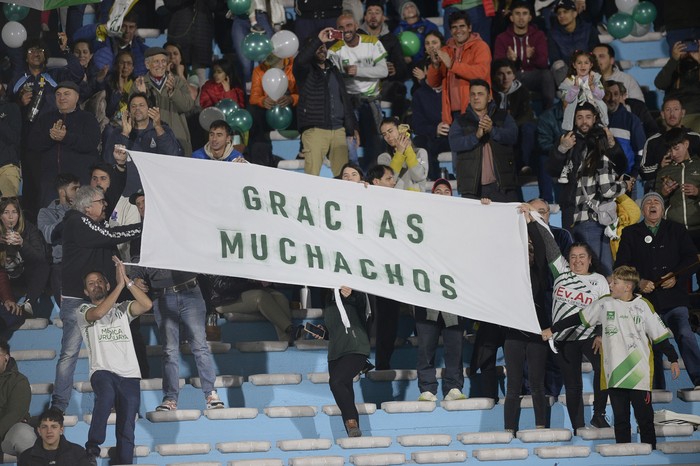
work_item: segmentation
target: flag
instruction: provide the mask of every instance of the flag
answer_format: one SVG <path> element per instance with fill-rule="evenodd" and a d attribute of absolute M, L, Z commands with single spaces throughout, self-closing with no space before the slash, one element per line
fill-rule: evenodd
<path fill-rule="evenodd" d="M 57 9 L 58 8 L 90 3 L 100 3 L 100 0 L 12 0 L 12 2 L 4 2 L 7 3 L 12 3 L 23 6 L 42 11 Z"/>

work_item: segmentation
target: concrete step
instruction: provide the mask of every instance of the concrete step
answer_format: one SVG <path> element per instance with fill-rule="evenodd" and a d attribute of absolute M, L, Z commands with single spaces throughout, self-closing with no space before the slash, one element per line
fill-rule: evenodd
<path fill-rule="evenodd" d="M 314 417 L 317 412 L 317 408 L 314 406 L 279 406 L 275 407 L 268 407 L 264 408 L 264 412 L 268 417 L 275 418 L 286 418 L 309 417 Z"/>
<path fill-rule="evenodd" d="M 568 446 L 561 446 L 539 447 L 533 449 L 534 454 L 543 459 L 562 458 L 575 458 L 588 457 L 591 451 L 589 447 L 583 446 L 570 445 Z"/>
<path fill-rule="evenodd" d="M 249 342 L 237 342 L 235 345 L 236 349 L 241 352 L 277 352 L 286 351 L 288 347 L 288 343 L 285 341 L 253 341 Z"/>
<path fill-rule="evenodd" d="M 357 449 L 380 448 L 388 448 L 392 443 L 391 437 L 385 436 L 365 436 L 367 437 L 339 438 L 335 441 L 342 449 Z"/>
<path fill-rule="evenodd" d="M 356 403 L 355 405 L 359 415 L 370 415 L 375 413 L 377 409 L 376 404 L 372 403 Z M 329 416 L 340 416 L 341 414 L 339 407 L 336 405 L 325 405 L 321 408 L 323 413 Z"/>
<path fill-rule="evenodd" d="M 466 461 L 468 455 L 466 451 L 456 450 L 452 450 L 448 451 L 431 451 L 411 452 L 411 460 L 418 464 L 433 464 L 456 463 L 462 463 Z"/>
<path fill-rule="evenodd" d="M 222 453 L 243 453 L 266 452 L 271 449 L 271 442 L 267 441 L 236 441 L 232 442 L 222 442 L 216 444 L 216 449 Z"/>
<path fill-rule="evenodd" d="M 677 454 L 700 453 L 700 441 L 696 440 L 691 441 L 665 442 L 657 442 L 657 449 L 662 452 L 668 454 Z"/>
<path fill-rule="evenodd" d="M 525 443 L 561 442 L 570 441 L 573 433 L 567 429 L 561 429 L 557 428 L 551 429 L 544 428 L 546 429 L 533 429 L 519 430 L 516 435 L 518 439 Z"/>
<path fill-rule="evenodd" d="M 188 409 L 179 409 L 172 411 L 150 411 L 146 413 L 146 419 L 153 423 L 170 422 L 191 421 L 195 421 L 200 418 L 202 413 L 200 410 Z"/>
<path fill-rule="evenodd" d="M 495 404 L 495 400 L 491 398 L 481 398 L 477 397 L 475 398 L 470 398 L 461 400 L 441 401 L 440 404 L 442 408 L 448 411 L 458 411 L 481 410 L 489 410 L 493 408 Z"/>
<path fill-rule="evenodd" d="M 356 466 L 368 466 L 391 465 L 396 465 L 405 464 L 406 460 L 406 456 L 401 453 L 385 453 L 381 454 L 361 454 L 351 455 L 348 461 Z"/>
<path fill-rule="evenodd" d="M 221 375 L 216 377 L 214 384 L 214 388 L 237 388 L 241 386 L 245 380 L 245 378 L 241 376 L 237 375 Z M 200 389 L 202 388 L 201 381 L 200 377 L 189 377 L 189 383 L 194 387 Z"/>
<path fill-rule="evenodd" d="M 204 410 L 204 415 L 211 420 L 225 420 L 248 419 L 253 419 L 257 417 L 259 413 L 256 408 L 223 408 L 219 409 Z"/>
<path fill-rule="evenodd" d="M 594 440 L 613 439 L 615 438 L 614 431 L 614 427 L 603 428 L 587 427 L 577 429 L 577 436 L 578 436 L 585 440 Z"/>
<path fill-rule="evenodd" d="M 525 448 L 500 448 L 496 449 L 475 449 L 472 453 L 473 457 L 481 461 L 505 461 L 520 460 L 528 458 L 528 450 Z"/>
<path fill-rule="evenodd" d="M 308 457 L 300 457 L 290 458 L 289 463 L 290 466 L 343 466 L 345 463 L 345 458 L 341 456 L 310 456 Z"/>
<path fill-rule="evenodd" d="M 397 437 L 397 442 L 405 447 L 414 447 L 437 446 L 448 446 L 452 441 L 451 435 L 441 434 L 430 435 L 420 434 L 414 435 L 402 435 Z"/>
<path fill-rule="evenodd" d="M 466 445 L 491 444 L 508 444 L 515 438 L 511 432 L 501 431 L 496 431 L 494 432 L 468 432 L 457 434 L 457 440 Z"/>
<path fill-rule="evenodd" d="M 647 455 L 651 454 L 652 449 L 650 444 L 638 443 L 624 443 L 620 444 L 600 444 L 595 446 L 595 451 L 604 457 L 611 456 L 628 456 Z"/>
<path fill-rule="evenodd" d="M 290 373 L 286 374 L 257 374 L 248 376 L 248 381 L 254 385 L 258 386 L 277 385 L 297 385 L 301 383 L 302 378 L 301 374 Z"/>
<path fill-rule="evenodd" d="M 330 439 L 317 438 L 313 439 L 280 440 L 279 440 L 276 447 L 283 451 L 292 451 L 315 450 L 327 450 L 331 448 L 333 444 Z"/>
<path fill-rule="evenodd" d="M 174 456 L 189 455 L 208 454 L 211 450 L 211 445 L 207 443 L 178 443 L 176 444 L 160 444 L 155 446 L 156 452 L 163 456 Z"/>
<path fill-rule="evenodd" d="M 436 404 L 435 402 L 418 401 L 391 401 L 389 402 L 385 402 L 381 404 L 381 409 L 386 412 L 391 414 L 402 413 L 420 413 L 431 412 L 435 410 Z"/>
<path fill-rule="evenodd" d="M 370 380 L 382 382 L 404 380 L 417 380 L 417 370 L 400 369 L 402 370 L 374 370 L 367 373 L 366 375 Z"/>

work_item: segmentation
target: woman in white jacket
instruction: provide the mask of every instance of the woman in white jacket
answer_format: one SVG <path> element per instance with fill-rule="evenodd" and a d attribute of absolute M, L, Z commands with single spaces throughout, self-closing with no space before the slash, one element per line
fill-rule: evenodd
<path fill-rule="evenodd" d="M 415 148 L 412 143 L 409 125 L 400 124 L 398 118 L 390 117 L 383 120 L 380 126 L 380 132 L 386 143 L 393 152 L 393 156 L 386 152 L 378 156 L 377 163 L 389 166 L 394 170 L 396 181 L 396 188 L 400 189 L 423 192 L 426 190 L 426 182 L 428 171 L 428 155 L 426 149 Z"/>

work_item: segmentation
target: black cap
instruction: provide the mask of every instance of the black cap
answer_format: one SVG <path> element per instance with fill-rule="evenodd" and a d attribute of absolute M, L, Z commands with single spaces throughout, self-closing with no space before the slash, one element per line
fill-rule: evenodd
<path fill-rule="evenodd" d="M 555 5 L 553 11 L 557 11 L 560 8 L 564 8 L 568 10 L 576 10 L 576 6 L 573 0 L 559 0 Z"/>
<path fill-rule="evenodd" d="M 61 88 L 65 88 L 73 90 L 78 93 L 80 92 L 79 87 L 75 82 L 66 80 L 61 82 L 57 85 L 56 90 L 60 89 Z"/>
<path fill-rule="evenodd" d="M 144 190 L 143 191 L 142 187 L 129 196 L 129 201 L 132 205 L 136 205 L 136 202 L 138 198 L 144 196 L 145 198 Z"/>
<path fill-rule="evenodd" d="M 148 58 L 159 54 L 162 54 L 166 56 L 168 55 L 166 50 L 164 48 L 160 47 L 150 47 L 145 51 L 144 56 L 144 58 Z"/>

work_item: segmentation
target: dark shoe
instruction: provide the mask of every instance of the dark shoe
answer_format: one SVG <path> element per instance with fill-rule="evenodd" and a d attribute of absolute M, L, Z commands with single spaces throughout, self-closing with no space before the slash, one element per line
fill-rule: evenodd
<path fill-rule="evenodd" d="M 304 327 L 301 325 L 296 326 L 292 325 L 287 329 L 288 339 L 288 346 L 294 346 L 296 340 L 301 339 L 304 335 Z"/>
<path fill-rule="evenodd" d="M 265 29 L 261 26 L 258 24 L 256 24 L 252 26 L 250 30 L 252 34 L 253 33 L 263 34 L 265 33 Z"/>
<path fill-rule="evenodd" d="M 353 419 L 352 419 L 345 421 L 345 427 L 348 434 L 348 437 L 361 437 L 362 433 L 358 425 L 358 421 Z"/>
<path fill-rule="evenodd" d="M 367 359 L 364 366 L 360 372 L 360 374 L 365 374 L 373 369 L 374 369 L 375 366 L 368 360 Z"/>
<path fill-rule="evenodd" d="M 88 454 L 86 464 L 88 464 L 90 466 L 97 466 L 97 460 L 95 456 L 89 455 Z"/>
<path fill-rule="evenodd" d="M 610 425 L 606 418 L 604 414 L 595 414 L 591 420 L 590 425 L 596 428 L 608 428 L 611 426 Z"/>

